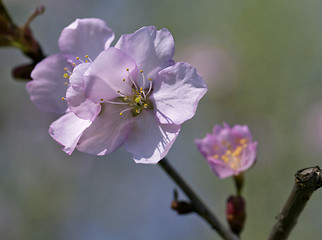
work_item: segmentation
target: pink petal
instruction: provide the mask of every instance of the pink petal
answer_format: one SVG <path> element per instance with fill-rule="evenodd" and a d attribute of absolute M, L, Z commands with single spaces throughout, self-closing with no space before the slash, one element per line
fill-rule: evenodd
<path fill-rule="evenodd" d="M 252 139 L 249 129 L 247 125 L 242 126 L 240 125 L 235 125 L 231 130 L 231 134 L 234 139 L 240 139 L 244 138 L 248 139 L 249 142 L 253 141 L 252 140 Z"/>
<path fill-rule="evenodd" d="M 64 146 L 63 151 L 70 155 L 74 150 L 77 143 L 84 130 L 90 126 L 91 125 L 91 121 L 78 118 L 74 113 L 70 112 L 68 113 L 67 113 L 51 124 L 49 131 L 49 134 L 59 143 Z"/>
<path fill-rule="evenodd" d="M 211 134 L 206 134 L 205 138 L 201 139 L 196 139 L 195 142 L 196 145 L 201 154 L 206 158 L 208 157 L 206 156 L 211 156 L 215 154 L 216 152 L 214 148 L 215 145 L 217 145 L 217 141 L 216 136 L 215 136 Z"/>
<path fill-rule="evenodd" d="M 220 178 L 225 178 L 231 176 L 232 176 L 237 173 L 234 170 L 228 166 L 222 161 L 213 159 L 212 157 L 208 157 L 207 159 L 210 167 L 215 174 Z"/>
<path fill-rule="evenodd" d="M 80 151 L 95 155 L 103 155 L 111 153 L 123 144 L 125 140 L 130 129 L 131 123 L 132 115 L 130 111 L 124 112 L 122 116 L 120 114 L 121 111 L 124 110 L 124 106 L 108 103 L 103 103 L 101 112 L 95 119 L 93 123 L 83 134 L 78 143 L 77 148 Z"/>
<path fill-rule="evenodd" d="M 136 65 L 133 59 L 126 54 L 119 50 L 111 47 L 101 53 L 84 74 L 84 79 L 86 87 L 85 95 L 90 99 L 96 103 L 99 103 L 106 100 L 110 100 L 120 96 L 117 92 L 119 91 L 127 95 L 131 93 L 132 87 L 132 83 L 129 77 L 129 72 L 133 79 L 135 79 L 137 75 L 137 70 Z M 123 79 L 127 79 L 124 83 Z M 127 68 L 129 69 L 128 73 Z"/>
<path fill-rule="evenodd" d="M 192 66 L 186 63 L 176 63 L 176 64 L 160 71 L 155 81 L 153 81 L 153 93 L 151 96 L 155 102 L 155 107 L 156 115 L 161 123 L 166 124 L 166 123 L 181 124 L 194 116 L 198 103 L 201 98 L 207 91 L 207 86 L 201 77 Z"/>
<path fill-rule="evenodd" d="M 144 110 L 141 114 L 134 118 L 133 127 L 131 133 L 125 143 L 125 149 L 133 154 L 133 159 L 138 163 L 155 164 L 159 161 L 164 157 L 165 157 L 175 140 L 179 133 L 180 129 L 180 125 L 168 124 L 159 124 L 152 111 Z"/>
<path fill-rule="evenodd" d="M 77 19 L 63 30 L 61 34 L 58 42 L 60 49 L 62 53 L 68 54 L 80 57 L 82 60 L 87 54 L 93 61 L 100 52 L 109 46 L 114 39 L 114 34 L 112 30 L 108 28 L 103 20 L 94 18 L 89 18 L 87 19 Z"/>
<path fill-rule="evenodd" d="M 37 107 L 43 111 L 50 112 L 64 113 L 67 109 L 67 105 L 65 101 L 62 101 L 62 97 L 65 97 L 66 92 L 67 88 L 65 84 L 66 80 L 63 76 L 65 72 L 64 69 L 66 67 L 71 67 L 64 55 L 53 55 L 44 59 L 44 60 L 37 64 L 31 74 L 33 80 L 29 82 L 26 86 L 27 92 L 29 93 L 31 100 Z"/>
<path fill-rule="evenodd" d="M 173 64 L 174 48 L 174 41 L 172 36 L 170 32 L 166 29 L 161 29 L 158 32 L 154 26 L 149 26 L 147 27 L 143 27 L 132 34 L 123 35 L 117 43 L 115 47 L 120 49 L 130 55 L 136 62 L 139 69 L 144 71 L 146 77 L 154 79 L 154 78 L 158 71 Z"/>
<path fill-rule="evenodd" d="M 241 172 L 246 170 L 251 167 L 255 163 L 256 159 L 257 142 L 255 142 L 253 143 L 248 145 L 247 148 L 244 149 L 241 158 L 241 168 L 239 169 L 237 169 Z"/>
<path fill-rule="evenodd" d="M 85 63 L 79 65 L 75 67 L 72 74 L 70 78 L 70 86 L 67 90 L 66 95 L 66 100 L 68 104 L 69 109 L 78 117 L 84 119 L 89 119 L 93 120 L 97 115 L 100 112 L 101 108 L 100 104 L 96 104 L 90 100 L 86 98 L 83 80 L 83 73 L 87 70 L 91 63 Z"/>

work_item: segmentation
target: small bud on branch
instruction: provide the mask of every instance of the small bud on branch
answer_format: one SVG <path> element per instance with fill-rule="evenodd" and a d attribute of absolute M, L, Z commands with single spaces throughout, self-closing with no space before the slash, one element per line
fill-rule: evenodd
<path fill-rule="evenodd" d="M 246 203 L 243 197 L 239 196 L 230 196 L 227 200 L 226 211 L 226 215 L 230 228 L 235 234 L 239 235 L 243 229 L 246 218 Z"/>
<path fill-rule="evenodd" d="M 194 212 L 194 210 L 193 206 L 190 202 L 182 201 L 178 201 L 178 193 L 176 189 L 174 191 L 174 199 L 171 203 L 171 208 L 177 212 L 177 213 L 181 215 L 182 214 L 186 214 Z"/>

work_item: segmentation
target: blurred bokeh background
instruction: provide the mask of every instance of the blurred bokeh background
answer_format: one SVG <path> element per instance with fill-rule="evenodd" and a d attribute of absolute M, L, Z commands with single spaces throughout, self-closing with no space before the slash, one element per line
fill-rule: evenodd
<path fill-rule="evenodd" d="M 158 28 L 168 28 L 175 38 L 176 48 L 175 60 L 189 62 L 197 68 L 207 82 L 209 90 L 200 103 L 195 117 L 182 125 L 182 131 L 168 155 L 170 161 L 216 214 L 224 220 L 225 199 L 234 191 L 232 179 L 221 180 L 215 177 L 194 145 L 194 138 L 203 138 L 206 133 L 211 131 L 214 124 L 225 122 L 232 124 L 247 124 L 258 143 L 258 160 L 256 165 L 247 172 L 244 192 L 248 202 L 248 217 L 243 239 L 254 240 L 266 238 L 293 185 L 293 175 L 298 169 L 321 164 L 322 136 L 322 2 L 318 0 L 303 1 L 299 0 L 242 1 L 236 0 L 176 0 L 153 1 L 147 0 L 71 0 L 67 1 L 59 0 L 3 0 L 17 24 L 22 25 L 37 5 L 46 5 L 46 12 L 32 23 L 33 34 L 41 43 L 46 54 L 58 53 L 57 41 L 61 30 L 77 18 L 92 17 L 102 18 L 116 32 L 116 40 L 122 33 L 130 33 L 145 25 L 154 25 Z M 156 165 L 136 165 L 123 148 L 106 157 L 96 157 L 78 152 L 68 156 L 60 150 L 60 146 L 48 136 L 48 125 L 59 116 L 42 112 L 31 103 L 25 89 L 25 83 L 14 80 L 11 76 L 11 70 L 14 66 L 29 62 L 17 49 L 0 49 L 1 64 L 0 105 L 0 239 L 7 240 L 71 240 L 115 240 L 138 239 L 142 240 L 181 239 L 218 239 L 217 235 L 205 222 L 195 215 L 178 216 L 169 207 L 175 185 Z M 322 239 L 322 208 L 322 192 L 318 191 L 312 197 L 290 238 L 294 240 L 307 239 Z M 180 192 L 180 197 L 184 199 L 184 194 Z"/>

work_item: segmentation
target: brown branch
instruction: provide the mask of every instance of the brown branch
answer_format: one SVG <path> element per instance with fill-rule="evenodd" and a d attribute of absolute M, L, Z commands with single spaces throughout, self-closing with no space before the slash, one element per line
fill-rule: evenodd
<path fill-rule="evenodd" d="M 165 158 L 160 161 L 158 165 L 162 168 L 185 193 L 191 201 L 194 211 L 198 214 L 204 219 L 211 225 L 213 229 L 215 229 L 222 238 L 226 240 L 239 240 L 239 238 L 227 229 L 217 218 L 206 206 L 193 191 L 183 179 L 176 171 L 168 162 Z"/>
<path fill-rule="evenodd" d="M 4 4 L 1 0 L 0 1 L 0 47 L 13 47 L 17 48 L 25 55 L 33 61 L 14 68 L 12 71 L 13 76 L 18 79 L 24 79 L 31 80 L 30 74 L 36 64 L 46 57 L 45 56 L 38 41 L 34 37 L 30 28 L 30 24 L 35 17 L 39 16 L 44 12 L 45 8 L 42 6 L 36 8 L 35 10 L 27 20 L 25 24 L 21 27 L 17 26 L 13 21 Z"/>
<path fill-rule="evenodd" d="M 321 170 L 318 166 L 299 170 L 295 175 L 295 183 L 292 191 L 286 203 L 281 212 L 277 218 L 278 220 L 271 232 L 268 240 L 283 240 L 287 239 L 291 231 L 296 224 L 298 218 L 314 191 L 322 186 L 322 175 Z"/>

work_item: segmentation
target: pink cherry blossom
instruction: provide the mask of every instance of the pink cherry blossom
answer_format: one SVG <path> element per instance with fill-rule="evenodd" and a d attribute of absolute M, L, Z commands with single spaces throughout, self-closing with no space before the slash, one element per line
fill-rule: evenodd
<path fill-rule="evenodd" d="M 186 63 L 174 63 L 173 59 L 174 51 L 174 40 L 167 28 L 157 31 L 154 26 L 141 28 L 132 34 L 123 35 L 113 48 L 105 44 L 105 49 L 99 53 L 95 60 L 77 65 L 69 73 L 69 86 L 64 96 L 67 104 L 67 113 L 50 125 L 49 134 L 59 143 L 63 146 L 63 150 L 70 155 L 76 149 L 80 151 L 95 155 L 104 155 L 112 152 L 123 145 L 128 152 L 132 153 L 134 161 L 141 163 L 156 163 L 168 153 L 180 130 L 180 124 L 194 116 L 199 101 L 208 89 L 202 78 L 193 67 Z M 64 48 L 64 52 L 68 52 L 68 48 Z M 32 85 L 29 92 L 33 92 Z"/>
<path fill-rule="evenodd" d="M 231 128 L 228 124 L 224 123 L 222 128 L 220 125 L 215 125 L 212 133 L 206 135 L 204 139 L 197 139 L 195 142 L 199 151 L 207 160 L 211 168 L 216 175 L 221 178 L 237 175 L 251 167 L 254 163 L 256 158 L 256 154 L 257 142 L 253 142 L 250 132 L 247 126 L 236 125 Z"/>

